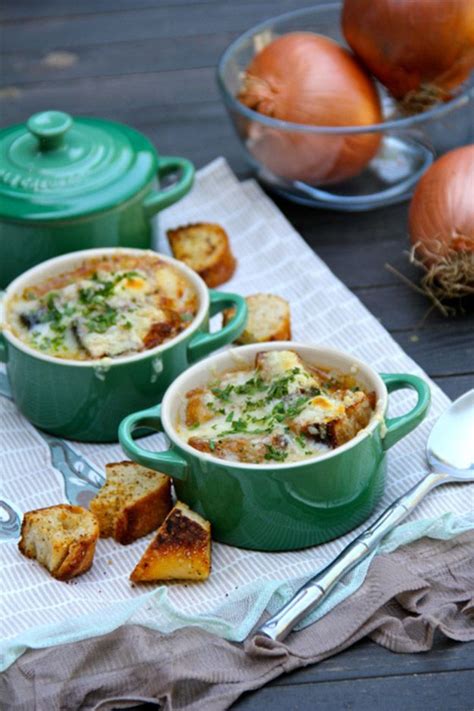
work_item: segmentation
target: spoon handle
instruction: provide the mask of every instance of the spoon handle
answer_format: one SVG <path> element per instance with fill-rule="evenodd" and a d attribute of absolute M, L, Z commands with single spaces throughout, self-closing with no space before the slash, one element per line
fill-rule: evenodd
<path fill-rule="evenodd" d="M 291 600 L 256 630 L 255 634 L 262 634 L 276 641 L 281 641 L 287 636 L 294 626 L 319 605 L 339 581 L 371 552 L 372 552 L 383 537 L 408 516 L 411 512 L 431 489 L 449 480 L 449 475 L 433 472 L 428 474 L 417 484 L 390 505 L 377 520 L 352 542 L 327 566 L 301 587 Z"/>

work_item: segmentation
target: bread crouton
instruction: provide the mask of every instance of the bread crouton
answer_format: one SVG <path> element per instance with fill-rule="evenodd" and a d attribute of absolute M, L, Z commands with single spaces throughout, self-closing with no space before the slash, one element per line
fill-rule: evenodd
<path fill-rule="evenodd" d="M 203 389 L 197 388 L 186 394 L 187 401 L 186 408 L 186 417 L 185 419 L 187 427 L 190 427 L 207 422 L 214 418 L 215 414 L 205 403 L 204 397 L 205 393 L 209 394 L 209 391 Z"/>
<path fill-rule="evenodd" d="M 208 578 L 211 568 L 211 544 L 210 523 L 194 512 L 184 503 L 178 502 L 169 514 L 132 572 L 130 578 L 134 582 L 149 582 L 165 580 L 204 580 Z"/>
<path fill-rule="evenodd" d="M 286 300 L 276 295 L 259 293 L 254 295 L 247 296 L 248 316 L 244 331 L 235 342 L 241 344 L 261 343 L 272 341 L 291 340 L 291 324 L 289 304 Z M 235 309 L 228 309 L 223 312 L 224 325 L 228 323 L 235 313 Z"/>
<path fill-rule="evenodd" d="M 209 287 L 215 287 L 224 283 L 232 277 L 236 267 L 236 260 L 232 253 L 228 236 L 222 227 L 216 224 L 208 223 L 196 223 L 166 231 L 174 257 L 183 262 L 200 275 Z"/>
<path fill-rule="evenodd" d="M 261 438 L 241 437 L 232 436 L 228 437 L 220 437 L 216 440 L 210 440 L 198 437 L 189 437 L 188 444 L 192 447 L 197 450 L 211 454 L 216 457 L 233 461 L 238 461 L 248 463 L 263 462 L 267 449 Z"/>
<path fill-rule="evenodd" d="M 371 404 L 372 397 L 360 390 L 355 392 L 349 391 L 336 392 L 337 397 L 329 395 L 319 395 L 312 399 L 289 426 L 297 434 L 306 436 L 322 442 L 333 448 L 340 446 L 351 439 L 362 429 L 367 426 L 371 418 L 373 411 Z"/>
<path fill-rule="evenodd" d="M 119 543 L 128 544 L 158 528 L 172 507 L 170 477 L 130 461 L 106 464 L 106 482 L 97 495 L 90 503 L 90 509 L 98 519 L 101 538 L 113 537 Z"/>
<path fill-rule="evenodd" d="M 327 424 L 327 437 L 333 448 L 341 445 L 352 439 L 359 431 L 367 426 L 372 416 L 373 412 L 369 397 L 365 393 L 361 393 L 359 401 L 346 408 L 345 415 L 338 419 Z"/>
<path fill-rule="evenodd" d="M 22 524 L 19 548 L 22 554 L 29 558 L 35 559 L 49 571 L 56 579 L 64 581 L 84 573 L 91 567 L 94 555 L 96 543 L 99 536 L 99 525 L 94 515 L 82 507 L 63 504 L 35 510 L 25 513 Z"/>

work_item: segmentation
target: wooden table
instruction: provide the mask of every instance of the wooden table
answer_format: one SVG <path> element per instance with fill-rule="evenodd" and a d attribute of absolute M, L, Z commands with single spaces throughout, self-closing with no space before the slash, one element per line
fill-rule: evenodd
<path fill-rule="evenodd" d="M 162 153 L 187 156 L 199 167 L 222 154 L 241 178 L 249 176 L 241 151 L 218 95 L 215 82 L 215 66 L 220 54 L 237 34 L 269 16 L 294 9 L 295 0 L 75 0 L 4 0 L 1 15 L 3 27 L 1 42 L 1 125 L 24 121 L 34 112 L 46 109 L 60 109 L 73 114 L 95 115 L 126 122 L 148 135 Z M 349 215 L 308 209 L 277 199 L 278 206 L 331 269 L 358 296 L 404 348 L 453 399 L 474 385 L 474 313 L 449 320 L 429 309 L 429 303 L 386 269 L 387 262 L 413 280 L 418 274 L 407 264 L 407 204 L 373 212 Z M 395 655 L 365 640 L 349 650 L 314 667 L 287 675 L 236 703 L 236 708 L 249 711 L 266 706 L 281 709 L 361 709 L 466 711 L 474 709 L 474 644 L 460 645 L 440 640 L 430 653 L 415 655 Z M 314 5 L 316 0 L 300 0 L 295 6 Z"/>

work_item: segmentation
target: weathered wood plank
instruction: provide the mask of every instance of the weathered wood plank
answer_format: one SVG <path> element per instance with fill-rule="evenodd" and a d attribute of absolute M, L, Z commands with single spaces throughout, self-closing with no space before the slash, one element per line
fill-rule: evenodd
<path fill-rule="evenodd" d="M 471 323 L 455 331 L 451 323 L 434 326 L 428 330 L 418 332 L 416 341 L 411 332 L 397 332 L 394 336 L 403 349 L 423 368 L 433 377 L 437 377 L 457 374 L 464 375 L 474 372 L 474 330 Z"/>
<path fill-rule="evenodd" d="M 453 332 L 459 331 L 466 332 L 469 328 L 474 330 L 474 310 L 451 317 L 444 316 L 432 303 L 426 296 L 415 291 L 405 283 L 400 282 L 399 284 L 378 286 L 373 288 L 363 287 L 357 287 L 353 289 L 357 296 L 388 330 L 413 330 L 415 334 L 426 331 L 437 325 L 451 324 Z M 416 283 L 416 276 L 412 282 Z"/>
<path fill-rule="evenodd" d="M 131 74 L 184 69 L 191 69 L 216 66 L 220 56 L 235 37 L 234 31 L 217 34 L 207 34 L 191 36 L 182 42 L 172 38 L 162 38 L 158 43 L 155 39 L 117 42 L 99 45 L 72 47 L 66 42 L 58 49 L 47 51 L 43 49 L 16 51 L 2 55 L 1 81 L 5 85 L 20 86 L 34 82 L 43 81 L 53 82 L 71 79 L 107 76 L 126 76 Z"/>
<path fill-rule="evenodd" d="M 4 0 L 0 14 L 2 21 L 48 18 L 53 17 L 63 17 L 72 18 L 78 15 L 112 13 L 132 10 L 137 11 L 147 10 L 155 8 L 173 7 L 177 5 L 200 5 L 231 4 L 236 0 L 81 0 L 80 6 L 75 0 L 50 0 L 46 3 L 35 0 Z M 298 3 L 298 7 L 303 7 L 307 4 L 314 5 L 323 4 L 324 0 L 314 0 L 306 2 L 303 0 Z M 278 9 L 281 4 L 280 0 L 275 0 L 273 14 L 285 11 Z M 268 5 L 268 0 L 253 0 L 253 4 L 264 3 Z M 207 12 L 213 12 L 213 7 L 203 9 Z"/>
<path fill-rule="evenodd" d="M 166 114 L 166 106 L 172 104 L 186 104 L 192 112 L 192 102 L 217 101 L 218 97 L 214 68 L 203 68 L 166 72 L 156 72 L 110 77 L 86 78 L 69 81 L 64 80 L 53 83 L 43 82 L 11 88 L 2 99 L 2 120 L 5 124 L 13 122 L 19 116 L 26 116 L 43 108 L 59 108 L 73 114 L 93 114 L 111 118 L 117 113 L 132 115 L 134 111 L 143 113 L 149 107 L 160 108 Z"/>
<path fill-rule="evenodd" d="M 439 673 L 474 669 L 474 643 L 459 644 L 440 636 L 436 641 L 433 649 L 426 653 L 414 654 L 396 654 L 366 639 L 341 653 L 321 662 L 278 677 L 271 683 L 275 686 L 281 686 L 313 683 L 321 681 L 333 681 L 355 679 L 364 679 L 415 674 Z"/>
<path fill-rule="evenodd" d="M 424 694 L 428 691 L 424 679 L 444 680 L 446 673 L 463 671 L 468 672 L 474 670 L 474 644 L 460 644 L 440 637 L 431 651 L 421 654 L 394 654 L 368 640 L 363 640 L 347 650 L 318 664 L 309 666 L 288 674 L 278 677 L 264 688 L 243 696 L 232 708 L 247 711 L 257 710 L 264 691 L 268 692 L 261 703 L 270 703 L 270 708 L 281 709 L 329 709 L 362 708 L 343 704 L 339 706 L 330 702 L 329 694 L 330 686 L 336 686 L 335 682 L 349 682 L 353 680 L 360 682 L 355 690 L 356 703 L 362 702 L 365 695 L 365 679 L 369 689 L 377 685 L 383 686 L 388 677 L 395 677 L 397 685 L 405 679 L 421 678 L 417 709 L 426 708 Z M 393 707 L 385 703 L 378 706 L 367 705 L 366 709 L 378 708 L 390 711 L 404 707 Z M 318 696 L 320 687 L 327 696 L 327 705 L 323 705 L 323 697 Z M 313 701 L 313 705 L 305 705 L 308 693 L 315 694 L 308 700 Z M 146 705 L 139 707 L 139 711 L 151 711 L 151 706 Z M 456 706 L 446 705 L 443 710 L 449 709 L 458 710 Z"/>
<path fill-rule="evenodd" d="M 298 686 L 267 686 L 255 693 L 247 695 L 231 707 L 237 711 L 259 711 L 262 707 L 303 711 L 312 711 L 316 708 L 327 709 L 351 709 L 351 711 L 367 711 L 367 709 L 384 709 L 384 711 L 419 711 L 424 708 L 433 711 L 472 711 L 472 701 L 474 694 L 474 675 L 471 670 L 397 677 L 393 676 L 376 679 L 352 679 L 347 681 L 323 682 Z"/>
<path fill-rule="evenodd" d="M 177 5 L 161 5 L 139 9 L 132 9 L 111 13 L 97 13 L 67 17 L 56 16 L 37 19 L 23 19 L 4 22 L 6 30 L 3 37 L 3 52 L 37 49 L 44 51 L 65 47 L 79 47 L 85 45 L 102 45 L 111 41 L 129 41 L 175 37 L 184 43 L 189 36 L 208 33 L 211 28 L 213 33 L 232 32 L 236 33 L 244 31 L 261 21 L 280 13 L 295 9 L 293 0 L 280 0 L 276 3 L 266 0 L 256 3 L 247 1 L 238 3 L 226 2 L 225 3 Z M 299 6 L 314 5 L 310 0 L 301 0 Z M 210 11 L 212 11 L 212 22 L 210 22 Z"/>
<path fill-rule="evenodd" d="M 434 380 L 453 401 L 474 387 L 474 373 L 467 375 L 457 376 L 435 377 Z"/>

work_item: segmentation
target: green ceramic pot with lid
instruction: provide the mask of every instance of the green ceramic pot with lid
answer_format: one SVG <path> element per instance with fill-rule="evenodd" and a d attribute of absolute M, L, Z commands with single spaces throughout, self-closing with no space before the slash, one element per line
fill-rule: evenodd
<path fill-rule="evenodd" d="M 0 288 L 4 288 L 19 274 L 42 261 L 68 252 L 99 247 L 121 247 L 148 248 L 152 246 L 155 214 L 182 198 L 190 190 L 194 175 L 193 165 L 187 159 L 160 156 L 146 137 L 128 126 L 96 118 L 76 117 L 57 111 L 46 111 L 33 115 L 25 124 L 15 125 L 0 131 Z M 162 179 L 177 172 L 181 175 L 171 187 L 160 191 L 159 183 Z"/>

